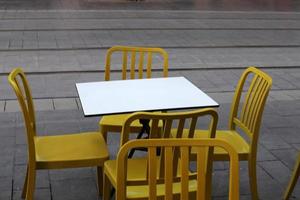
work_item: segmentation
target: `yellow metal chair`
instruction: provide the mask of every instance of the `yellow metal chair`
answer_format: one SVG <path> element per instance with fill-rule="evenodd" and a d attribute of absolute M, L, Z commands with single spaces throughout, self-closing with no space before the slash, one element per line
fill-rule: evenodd
<path fill-rule="evenodd" d="M 103 167 L 104 161 L 108 159 L 109 155 L 104 138 L 100 132 L 90 132 L 73 134 L 49 136 L 37 136 L 34 107 L 30 89 L 24 73 L 21 68 L 16 68 L 9 74 L 8 79 L 18 99 L 23 115 L 26 127 L 28 148 L 28 158 L 27 171 L 22 194 L 22 198 L 26 198 L 26 200 L 30 200 L 34 199 L 34 194 L 36 175 L 36 170 L 45 169 L 58 169 L 67 168 L 88 167 L 97 166 L 97 177 L 99 194 L 102 194 L 103 183 L 102 185 L 103 177 Z"/>
<path fill-rule="evenodd" d="M 263 111 L 272 83 L 272 78 L 262 71 L 254 67 L 248 67 L 243 73 L 239 81 L 234 95 L 229 118 L 229 130 L 216 130 L 216 138 L 224 140 L 236 149 L 239 155 L 239 160 L 248 160 L 249 177 L 252 199 L 258 199 L 257 182 L 256 167 L 257 149 L 259 133 Z M 215 147 L 214 152 L 214 160 L 224 161 L 228 159 L 228 154 L 223 150 Z M 207 131 L 201 130 L 197 130 L 195 133 L 195 138 L 207 138 Z M 246 138 L 245 140 L 240 133 L 244 133 Z M 187 134 L 187 130 L 185 130 L 184 136 Z"/>
<path fill-rule="evenodd" d="M 212 162 L 207 162 L 207 156 L 206 152 L 207 147 L 216 147 L 224 149 L 228 154 L 230 158 L 230 166 L 229 189 L 228 200 L 239 200 L 239 164 L 238 155 L 234 148 L 224 141 L 215 139 L 142 139 L 140 140 L 132 140 L 123 145 L 118 154 L 117 161 L 109 161 L 105 162 L 104 169 L 105 186 L 108 190 L 111 183 L 116 189 L 116 200 L 135 199 L 163 199 L 167 200 L 176 199 L 180 199 L 184 200 L 193 199 L 202 200 L 207 199 L 205 192 L 207 184 L 206 181 L 207 171 L 211 172 Z M 143 165 L 135 166 L 135 170 L 143 170 L 145 175 L 143 180 L 132 180 L 128 172 L 132 166 L 130 166 L 130 159 L 127 158 L 128 152 L 131 148 L 145 147 L 148 149 L 147 162 Z M 197 155 L 196 166 L 196 170 L 192 173 L 189 168 L 190 164 L 190 160 L 189 155 L 191 147 L 198 150 L 194 151 Z M 157 159 L 156 150 L 161 149 L 161 158 Z M 175 151 L 177 150 L 180 159 L 176 159 Z M 174 166 L 174 161 L 179 163 Z M 209 163 L 208 167 L 203 163 Z M 104 189 L 104 194 L 107 192 Z M 173 172 L 178 171 L 178 173 Z"/>
<path fill-rule="evenodd" d="M 200 118 L 202 119 L 211 118 L 207 126 L 211 138 L 214 138 L 218 117 L 217 112 L 212 109 L 200 109 L 202 110 L 188 111 L 190 112 L 166 113 L 154 113 L 140 112 L 131 114 L 125 122 L 122 129 L 120 145 L 121 147 L 128 142 L 131 129 L 131 124 L 135 121 L 140 119 L 149 120 L 152 122 L 149 138 L 169 138 L 171 133 L 172 127 L 177 127 L 176 132 L 178 138 L 181 138 L 183 131 L 184 127 L 189 127 L 189 136 L 191 139 L 194 135 L 195 129 L 197 126 L 197 122 L 201 121 Z M 147 172 L 147 159 L 143 158 L 137 158 L 129 159 L 127 165 L 128 173 L 127 175 L 128 179 L 138 183 L 145 180 Z M 119 172 L 117 172 L 117 164 L 115 160 L 105 162 L 105 168 L 104 173 L 106 174 L 106 178 L 104 180 L 104 189 L 103 198 L 108 200 L 109 196 L 110 182 L 114 188 L 117 188 L 117 177 Z M 177 168 L 178 164 L 179 153 L 176 149 L 172 158 L 174 166 Z M 210 161 L 207 165 L 209 167 L 206 171 L 207 173 L 206 182 L 211 185 L 211 174 Z M 140 195 L 145 195 L 145 193 L 139 193 L 139 189 L 129 194 L 134 198 L 139 198 Z M 162 170 L 166 163 L 162 160 L 160 161 L 158 167 Z M 203 153 L 207 153 L 207 156 L 212 156 L 212 149 L 208 149 L 210 150 Z M 206 187 L 206 184 L 205 187 L 203 186 L 205 193 L 211 191 L 207 191 L 212 187 Z M 163 158 L 164 154 L 163 149 L 160 154 L 157 158 Z M 163 120 L 163 128 L 161 129 L 158 124 Z M 158 177 L 163 178 L 163 171 L 160 171 Z M 176 174 L 177 170 L 174 168 L 173 172 Z M 171 152 L 167 152 L 168 156 Z M 170 160 L 166 161 L 170 163 Z"/>
<path fill-rule="evenodd" d="M 300 154 L 299 152 L 298 156 L 293 173 L 287 188 L 284 195 L 284 200 L 288 200 L 290 197 L 299 177 L 300 173 Z"/>
<path fill-rule="evenodd" d="M 162 76 L 164 77 L 168 77 L 168 55 L 166 51 L 160 48 L 137 47 L 123 46 L 114 46 L 108 50 L 106 55 L 105 76 L 105 81 L 109 81 L 111 79 L 110 72 L 114 69 L 111 69 L 112 58 L 113 54 L 122 53 L 122 75 L 120 78 L 124 80 L 127 79 L 132 79 L 139 78 L 137 79 L 147 78 L 151 78 L 152 76 L 153 67 L 154 63 L 152 63 L 154 58 L 158 58 L 162 59 L 162 64 L 156 64 L 163 67 Z M 121 114 L 119 115 L 108 115 L 102 117 L 99 123 L 100 130 L 106 140 L 107 132 L 121 132 L 122 126 L 123 123 L 128 116 L 128 114 Z M 131 128 L 133 132 L 139 132 L 141 129 L 141 125 L 139 121 L 135 121 Z"/>

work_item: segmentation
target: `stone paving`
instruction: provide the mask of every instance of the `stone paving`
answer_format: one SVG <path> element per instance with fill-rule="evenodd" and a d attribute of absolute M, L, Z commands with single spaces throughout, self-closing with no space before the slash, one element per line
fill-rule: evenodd
<path fill-rule="evenodd" d="M 283 2 L 266 0 L 261 3 L 249 1 L 185 1 L 147 1 L 143 2 L 99 1 L 60 0 L 46 1 L 0 1 L 0 86 L 0 200 L 20 199 L 26 164 L 26 142 L 23 121 L 15 96 L 7 82 L 7 75 L 16 66 L 22 67 L 26 71 L 31 86 L 37 113 L 37 125 L 40 136 L 93 130 L 97 130 L 99 117 L 84 119 L 75 87 L 76 82 L 98 81 L 103 80 L 105 51 L 111 46 L 116 45 L 158 46 L 165 48 L 169 54 L 170 66 L 170 76 L 185 76 L 219 102 L 219 128 L 226 128 L 230 104 L 237 80 L 246 66 L 255 65 L 261 68 L 272 76 L 274 83 L 267 104 L 261 129 L 257 165 L 258 171 L 259 193 L 261 199 L 281 199 L 291 173 L 297 154 L 300 149 L 299 125 L 300 115 L 300 37 L 299 2 L 287 0 Z M 80 169 L 44 171 L 38 172 L 36 199 L 55 200 L 97 199 L 95 169 Z M 213 199 L 226 199 L 227 189 L 226 176 L 229 168 L 225 163 L 215 163 Z M 250 199 L 247 167 L 246 163 L 241 162 L 241 199 Z M 117 154 L 119 141 L 118 134 L 109 134 L 108 146 L 113 157 Z M 292 199 L 300 199 L 300 187 L 299 182 L 294 191 Z M 159 70 L 154 73 L 155 78 L 159 76 Z"/>

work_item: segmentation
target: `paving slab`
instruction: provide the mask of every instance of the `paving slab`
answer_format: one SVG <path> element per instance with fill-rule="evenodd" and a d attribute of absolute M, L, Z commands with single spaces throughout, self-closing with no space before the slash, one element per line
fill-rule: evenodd
<path fill-rule="evenodd" d="M 260 162 L 259 165 L 266 171 L 271 175 L 271 177 L 278 181 L 280 183 L 284 185 L 287 185 L 290 177 L 285 175 L 290 174 L 290 169 L 284 165 L 281 161 L 277 161 L 277 160 L 275 161 L 270 161 Z"/>
<path fill-rule="evenodd" d="M 26 163 L 25 165 L 19 165 L 15 166 L 14 171 L 14 177 L 13 190 L 16 191 L 22 191 L 25 177 L 27 167 Z M 37 171 L 36 188 L 39 189 L 46 189 L 50 187 L 49 180 L 48 171 L 46 170 L 39 170 Z"/>
<path fill-rule="evenodd" d="M 51 99 L 36 99 L 32 100 L 34 101 L 35 110 L 39 111 L 50 110 L 54 110 L 53 100 Z"/>
<path fill-rule="evenodd" d="M 69 179 L 57 181 L 51 181 L 52 189 L 51 187 L 52 195 L 53 199 L 62 200 L 86 199 L 97 199 L 98 197 L 96 186 L 96 182 L 95 182 L 94 178 L 79 178 L 74 179 Z"/>
<path fill-rule="evenodd" d="M 17 100 L 7 100 L 5 106 L 5 112 L 20 112 L 20 108 L 19 104 Z"/>
<path fill-rule="evenodd" d="M 0 101 L 0 112 L 4 112 L 5 105 L 5 101 Z"/>
<path fill-rule="evenodd" d="M 53 100 L 54 104 L 54 108 L 57 110 L 77 110 L 78 108 L 76 101 L 76 99 L 72 98 L 66 98 L 64 99 L 55 99 Z"/>
<path fill-rule="evenodd" d="M 285 101 L 292 100 L 294 99 L 290 96 L 285 94 L 287 93 L 280 91 L 271 91 L 270 93 L 270 97 L 274 100 L 280 101 L 278 100 Z"/>
<path fill-rule="evenodd" d="M 233 92 L 229 92 L 227 93 L 207 93 L 207 94 L 219 103 L 223 103 L 221 104 L 227 103 L 231 103 L 233 98 L 234 93 Z"/>
<path fill-rule="evenodd" d="M 298 152 L 294 149 L 280 149 L 278 150 L 272 150 L 271 152 L 286 165 L 289 169 L 293 170 L 295 162 L 297 158 L 297 154 Z"/>
<path fill-rule="evenodd" d="M 36 191 L 35 195 L 35 199 L 47 200 L 51 200 L 51 198 L 52 200 L 51 195 L 52 197 L 50 189 L 41 189 L 37 188 Z M 23 199 L 21 197 L 21 191 L 14 191 L 13 194 L 13 200 L 19 200 Z"/>
<path fill-rule="evenodd" d="M 2 190 L 0 194 L 0 198 L 4 200 L 10 200 L 11 198 L 11 191 L 9 190 Z"/>

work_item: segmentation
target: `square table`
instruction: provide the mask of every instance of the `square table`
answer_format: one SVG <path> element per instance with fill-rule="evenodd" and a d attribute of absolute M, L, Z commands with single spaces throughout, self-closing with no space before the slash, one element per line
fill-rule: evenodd
<path fill-rule="evenodd" d="M 128 80 L 106 81 L 98 82 L 76 83 L 76 86 L 85 117 L 94 116 L 127 113 L 139 111 L 155 111 L 172 110 L 198 108 L 213 107 L 218 107 L 219 104 L 184 77 L 170 77 L 166 78 L 136 79 Z"/>
<path fill-rule="evenodd" d="M 198 108 L 213 107 L 218 107 L 219 104 L 184 77 L 170 77 L 166 78 L 137 79 L 125 80 L 81 83 L 77 83 L 76 86 L 85 117 L 93 116 L 129 113 L 139 111 L 155 111 L 172 110 Z M 149 120 L 144 119 L 140 119 L 140 123 L 142 124 L 142 128 L 137 137 L 137 139 L 141 139 L 144 133 L 149 134 Z M 129 154 L 129 159 L 133 156 L 135 149 L 132 149 Z"/>

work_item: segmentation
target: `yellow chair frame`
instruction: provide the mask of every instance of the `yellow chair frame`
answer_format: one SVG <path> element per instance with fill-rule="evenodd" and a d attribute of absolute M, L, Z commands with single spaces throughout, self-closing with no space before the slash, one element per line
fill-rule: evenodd
<path fill-rule="evenodd" d="M 121 139 L 120 144 L 121 147 L 126 144 L 129 140 L 129 136 L 131 132 L 131 126 L 134 121 L 142 119 L 150 120 L 151 124 L 149 136 L 150 139 L 155 138 L 170 138 L 172 129 L 173 131 L 172 127 L 176 126 L 176 137 L 181 138 L 183 134 L 184 127 L 188 127 L 189 133 L 188 137 L 193 138 L 196 129 L 197 121 L 200 120 L 200 117 L 210 117 L 210 122 L 208 125 L 208 129 L 209 137 L 214 138 L 218 119 L 217 113 L 214 109 L 208 108 L 207 109 L 203 109 L 185 112 L 167 113 L 159 113 L 139 112 L 131 114 L 124 123 L 121 135 Z M 145 178 L 146 172 L 146 168 L 147 160 L 143 158 L 133 159 L 129 159 L 128 162 L 129 168 L 128 174 L 128 178 L 140 182 Z M 116 170 L 116 161 L 106 161 L 105 164 L 105 168 L 104 172 L 106 176 L 104 180 L 103 199 L 105 200 L 109 199 L 110 182 L 115 189 L 117 187 L 116 178 L 117 173 Z M 208 184 L 202 187 L 206 189 L 202 192 L 205 194 L 210 193 L 210 186 L 212 177 L 211 176 L 211 168 L 212 160 L 207 158 L 212 157 L 213 149 L 211 148 L 204 152 L 206 155 L 206 162 L 202 162 L 204 166 L 207 166 L 206 171 L 206 183 Z M 172 158 L 174 168 L 173 172 L 176 173 L 178 168 L 179 157 L 179 153 L 176 149 Z M 165 164 L 162 159 L 158 166 L 160 166 L 159 176 L 161 179 L 164 173 L 161 169 L 164 169 Z M 161 129 L 159 125 L 163 120 L 163 126 Z M 162 158 L 164 153 L 162 152 L 161 157 Z M 134 197 L 138 199 L 138 197 Z"/>
<path fill-rule="evenodd" d="M 97 175 L 98 191 L 101 195 L 103 186 L 103 165 L 105 160 L 108 160 L 109 155 L 104 138 L 100 132 L 90 132 L 74 134 L 47 136 L 37 136 L 34 106 L 30 89 L 25 75 L 21 68 L 16 68 L 8 75 L 8 80 L 14 91 L 18 99 L 22 111 L 27 133 L 28 153 L 28 160 L 26 176 L 22 193 L 22 198 L 26 198 L 26 200 L 30 200 L 34 199 L 34 194 L 36 174 L 36 170 L 45 169 L 60 169 L 67 168 L 88 167 L 97 166 Z"/>
<path fill-rule="evenodd" d="M 234 148 L 224 141 L 215 139 L 142 139 L 140 140 L 132 140 L 123 145 L 118 154 L 117 159 L 117 172 L 116 195 L 116 200 L 122 200 L 129 199 L 127 190 L 131 187 L 136 191 L 144 189 L 145 191 L 145 199 L 149 199 L 153 200 L 158 199 L 162 199 L 171 200 L 172 198 L 185 200 L 192 199 L 202 200 L 207 199 L 205 195 L 206 179 L 206 172 L 205 172 L 203 148 L 212 147 L 218 147 L 224 149 L 228 154 L 230 158 L 230 165 L 229 190 L 228 199 L 233 200 L 239 200 L 239 166 L 238 155 Z M 148 186 L 145 190 L 140 182 L 135 186 L 136 182 L 127 179 L 128 160 L 127 156 L 130 149 L 140 147 L 146 147 L 148 150 L 147 177 L 143 182 L 143 184 Z M 189 168 L 190 158 L 189 160 L 190 147 L 197 149 L 196 176 L 191 175 Z M 162 154 L 164 155 L 161 159 L 165 164 L 164 168 L 161 169 L 165 172 L 163 178 L 159 179 L 157 177 L 157 161 L 156 151 L 161 148 L 163 149 Z M 180 167 L 179 177 L 174 176 L 173 171 L 175 170 L 173 164 L 173 153 L 177 147 L 180 157 L 179 163 Z M 196 182 L 194 193 L 190 194 L 191 181 Z M 177 196 L 173 193 L 175 189 L 179 190 Z"/>
<path fill-rule="evenodd" d="M 126 46 L 114 46 L 108 49 L 106 56 L 105 73 L 105 81 L 109 81 L 110 79 L 111 65 L 111 61 L 113 53 L 118 52 L 122 52 L 122 80 L 129 79 L 133 79 L 137 78 L 140 79 L 144 78 L 144 72 L 146 72 L 145 78 L 152 78 L 152 59 L 153 55 L 160 55 L 163 60 L 162 66 L 163 70 L 162 74 L 164 78 L 168 76 L 168 55 L 166 51 L 161 48 L 140 47 Z M 128 114 L 122 114 L 118 115 L 113 115 L 103 116 L 99 123 L 99 128 L 105 139 L 107 138 L 107 132 L 116 132 L 120 133 L 122 129 L 122 125 L 125 120 L 128 116 Z M 137 121 L 133 123 L 131 128 L 133 132 L 139 132 L 141 129 L 141 124 Z M 139 55 L 139 59 L 137 62 L 137 53 Z M 130 76 L 127 77 L 128 71 Z M 130 61 L 130 65 L 128 65 L 129 59 Z M 130 53 L 130 60 L 128 57 Z M 137 72 L 137 77 L 135 76 Z"/>
<path fill-rule="evenodd" d="M 291 195 L 296 184 L 300 174 L 300 154 L 299 152 L 298 156 L 292 175 L 287 188 L 284 194 L 284 198 L 282 199 L 287 200 L 290 198 L 290 194 Z"/>
<path fill-rule="evenodd" d="M 248 160 L 249 178 L 250 186 L 252 195 L 252 199 L 257 200 L 258 198 L 256 169 L 257 149 L 259 133 L 263 111 L 272 83 L 272 78 L 262 71 L 254 67 L 248 67 L 243 73 L 237 85 L 233 99 L 229 120 L 229 130 L 216 130 L 216 138 L 225 140 L 236 149 L 239 155 L 239 160 Z M 214 160 L 224 161 L 228 160 L 228 154 L 221 149 L 215 147 L 214 152 Z M 195 136 L 197 138 L 203 138 L 207 137 L 207 132 L 202 130 L 203 131 L 196 131 Z M 251 80 L 249 88 L 244 92 L 246 92 L 243 103 L 240 101 L 243 95 L 245 82 Z M 245 135 L 248 139 L 247 141 L 240 135 L 240 131 L 245 133 Z"/>

